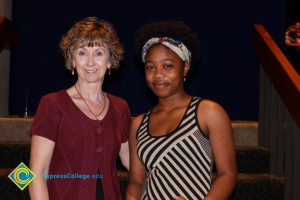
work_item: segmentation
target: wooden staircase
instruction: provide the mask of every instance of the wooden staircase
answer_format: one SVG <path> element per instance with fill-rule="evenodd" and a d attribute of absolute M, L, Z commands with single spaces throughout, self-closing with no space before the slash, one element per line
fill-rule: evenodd
<path fill-rule="evenodd" d="M 272 200 L 282 200 L 284 196 L 284 192 L 283 178 L 275 176 L 269 173 L 269 162 L 270 158 L 269 153 L 269 149 L 257 146 L 258 130 L 258 126 L 257 122 L 233 121 L 232 123 L 237 150 L 238 183 L 236 188 L 230 200 Z M 30 138 L 27 133 L 28 133 L 32 120 L 32 118 L 0 118 L 0 199 L 10 200 L 13 199 L 29 199 L 28 191 L 27 187 L 23 192 L 9 180 L 7 176 L 10 172 L 22 162 L 23 162 L 28 166 L 30 150 Z M 128 173 L 118 164 L 121 191 L 122 189 L 124 195 L 128 179 Z"/>

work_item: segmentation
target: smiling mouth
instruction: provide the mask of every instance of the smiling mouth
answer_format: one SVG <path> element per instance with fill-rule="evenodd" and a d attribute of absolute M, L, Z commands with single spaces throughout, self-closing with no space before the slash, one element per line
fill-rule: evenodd
<path fill-rule="evenodd" d="M 168 85 L 165 83 L 155 83 L 152 85 L 156 88 L 164 88 Z"/>
<path fill-rule="evenodd" d="M 85 69 L 86 73 L 90 74 L 88 73 L 94 73 L 98 70 L 96 69 L 92 70 L 86 70 Z"/>

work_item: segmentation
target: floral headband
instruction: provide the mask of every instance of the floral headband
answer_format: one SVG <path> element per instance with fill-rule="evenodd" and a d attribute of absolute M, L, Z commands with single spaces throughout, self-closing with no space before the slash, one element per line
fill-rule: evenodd
<path fill-rule="evenodd" d="M 145 64 L 145 57 L 149 50 L 151 46 L 155 44 L 160 43 L 168 47 L 178 55 L 184 62 L 188 62 L 188 64 L 191 60 L 191 53 L 183 43 L 177 40 L 167 37 L 159 38 L 155 37 L 148 40 L 143 47 L 142 54 L 142 59 Z"/>

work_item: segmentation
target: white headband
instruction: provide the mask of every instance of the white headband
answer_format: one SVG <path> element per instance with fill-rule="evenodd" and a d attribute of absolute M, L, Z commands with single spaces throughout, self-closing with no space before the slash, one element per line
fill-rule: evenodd
<path fill-rule="evenodd" d="M 191 60 L 191 53 L 183 43 L 179 41 L 168 37 L 159 38 L 155 37 L 157 38 L 152 38 L 147 41 L 143 47 L 142 54 L 142 59 L 145 64 L 145 57 L 149 50 L 151 46 L 155 44 L 160 43 L 166 46 L 176 53 L 184 62 L 188 62 L 188 64 Z"/>

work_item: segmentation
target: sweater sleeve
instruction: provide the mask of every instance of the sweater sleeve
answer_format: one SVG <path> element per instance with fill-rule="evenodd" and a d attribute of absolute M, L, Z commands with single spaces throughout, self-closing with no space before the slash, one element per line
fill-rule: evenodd
<path fill-rule="evenodd" d="M 60 118 L 59 112 L 54 100 L 50 95 L 47 95 L 41 98 L 38 108 L 38 109 L 34 117 L 34 118 L 29 134 L 32 135 L 36 135 L 44 137 L 53 141 L 56 142 L 58 133 L 58 130 Z"/>

